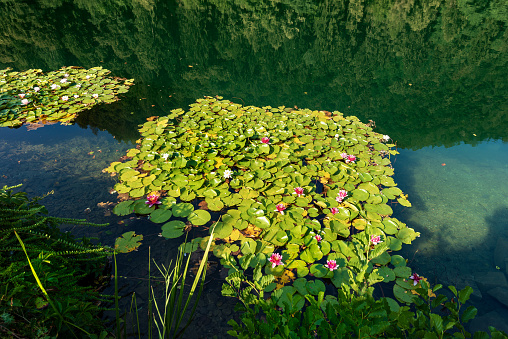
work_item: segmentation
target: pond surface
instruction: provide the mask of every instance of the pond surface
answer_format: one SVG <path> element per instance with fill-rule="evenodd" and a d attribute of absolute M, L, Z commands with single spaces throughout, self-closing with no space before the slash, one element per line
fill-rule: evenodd
<path fill-rule="evenodd" d="M 341 112 L 357 116 L 364 122 L 374 121 L 378 132 L 389 135 L 396 143 L 400 154 L 393 158 L 396 181 L 412 202 L 413 208 L 397 208 L 395 216 L 423 235 L 401 253 L 410 260 L 413 269 L 433 282 L 447 284 L 471 284 L 475 290 L 476 305 L 487 321 L 508 316 L 508 306 L 490 295 L 484 274 L 508 272 L 494 257 L 504 253 L 497 240 L 508 238 L 508 92 L 507 33 L 508 11 L 503 0 L 465 1 L 386 1 L 369 4 L 359 1 L 242 1 L 238 0 L 180 1 L 145 0 L 92 2 L 88 1 L 41 0 L 29 2 L 2 0 L 0 4 L 0 68 L 56 70 L 62 66 L 103 67 L 112 71 L 112 76 L 135 78 L 135 86 L 118 102 L 81 113 L 73 126 L 50 125 L 36 130 L 1 128 L 0 133 L 0 185 L 24 184 L 23 188 L 33 196 L 54 192 L 43 200 L 51 214 L 112 223 L 109 229 L 75 229 L 76 233 L 96 236 L 110 245 L 120 233 L 136 229 L 162 262 L 174 251 L 179 241 L 163 241 L 146 220 L 120 218 L 110 214 L 107 203 L 117 201 L 109 192 L 116 180 L 100 171 L 124 154 L 138 137 L 137 126 L 153 115 L 165 115 L 172 109 L 186 106 L 204 95 L 218 95 L 244 105 L 298 107 Z M 218 272 L 200 305 L 199 320 L 190 333 L 207 337 L 225 335 L 226 322 L 231 313 L 231 302 L 220 298 L 220 277 Z M 141 250 L 136 256 L 131 253 L 125 261 L 123 276 L 142 278 L 133 268 L 132 262 L 146 262 L 147 250 Z M 126 290 L 137 288 L 137 281 L 126 279 Z M 217 325 L 200 328 L 211 320 Z"/>

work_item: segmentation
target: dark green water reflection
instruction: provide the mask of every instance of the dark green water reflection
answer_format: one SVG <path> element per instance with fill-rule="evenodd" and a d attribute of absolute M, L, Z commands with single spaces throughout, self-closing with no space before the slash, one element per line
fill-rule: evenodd
<path fill-rule="evenodd" d="M 505 0 L 388 0 L 382 1 L 340 0 L 318 1 L 296 0 L 183 0 L 177 1 L 155 0 L 48 0 L 28 1 L 0 0 L 0 66 L 17 69 L 40 68 L 48 71 L 71 65 L 90 67 L 99 65 L 111 70 L 114 76 L 134 78 L 136 84 L 121 101 L 82 113 L 76 122 L 78 126 L 51 126 L 35 131 L 0 129 L 0 185 L 14 185 L 23 181 L 31 194 L 41 195 L 54 188 L 55 194 L 47 198 L 51 214 L 81 218 L 84 208 L 91 207 L 90 221 L 114 223 L 112 229 L 118 234 L 131 229 L 106 216 L 98 204 L 115 198 L 106 192 L 115 182 L 99 172 L 131 146 L 116 141 L 131 142 L 139 137 L 136 126 L 152 115 L 163 115 L 173 108 L 186 106 L 203 95 L 220 95 L 235 102 L 259 106 L 295 106 L 320 110 L 336 110 L 359 117 L 364 122 L 375 121 L 377 131 L 391 136 L 402 153 L 394 159 L 396 181 L 409 196 L 414 208 L 397 210 L 398 217 L 422 233 L 422 237 L 404 250 L 414 269 L 434 282 L 475 285 L 477 273 L 496 271 L 493 256 L 497 238 L 508 237 L 508 89 L 507 34 L 508 10 Z M 218 297 L 205 302 L 199 324 L 205 324 L 212 319 L 224 325 L 229 313 L 215 309 Z M 495 309 L 508 320 L 508 310 L 484 292 L 480 297 L 480 315 Z"/>
<path fill-rule="evenodd" d="M 147 117 L 175 107 L 184 107 L 198 97 L 218 94 L 235 101 L 261 106 L 294 105 L 316 109 L 337 110 L 359 116 L 363 121 L 374 120 L 380 131 L 393 137 L 400 147 L 415 149 L 427 146 L 451 146 L 463 142 L 474 144 L 482 140 L 506 138 L 507 115 L 506 84 L 508 69 L 506 60 L 508 11 L 504 1 L 379 1 L 367 4 L 361 1 L 160 1 L 150 0 L 128 1 L 48 1 L 24 2 L 3 0 L 0 5 L 1 21 L 0 65 L 21 69 L 31 68 L 56 69 L 63 65 L 104 66 L 119 76 L 135 78 L 137 84 L 122 103 L 81 117 L 77 123 L 108 130 L 119 139 L 135 139 L 135 126 Z"/>

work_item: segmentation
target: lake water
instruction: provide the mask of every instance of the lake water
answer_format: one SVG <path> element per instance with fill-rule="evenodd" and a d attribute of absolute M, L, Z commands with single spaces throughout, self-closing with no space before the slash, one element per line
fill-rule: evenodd
<path fill-rule="evenodd" d="M 105 203 L 117 201 L 109 192 L 116 180 L 100 171 L 124 154 L 138 137 L 137 126 L 153 115 L 164 115 L 174 108 L 185 108 L 196 99 L 206 95 L 220 95 L 237 103 L 259 106 L 289 106 L 341 112 L 357 116 L 364 122 L 374 121 L 378 132 L 389 135 L 396 143 L 400 154 L 393 158 L 396 181 L 412 202 L 413 208 L 396 208 L 396 217 L 421 233 L 421 237 L 402 251 L 413 269 L 433 282 L 447 284 L 471 284 L 476 290 L 474 300 L 481 316 L 497 326 L 500 318 L 508 319 L 508 305 L 490 295 L 489 274 L 507 274 L 507 266 L 497 265 L 493 254 L 501 252 L 498 240 L 508 238 L 508 92 L 507 33 L 508 11 L 503 1 L 387 1 L 369 4 L 359 1 L 190 1 L 135 0 L 129 1 L 27 1 L 1 0 L 0 5 L 0 68 L 56 70 L 62 66 L 103 67 L 112 71 L 112 75 L 135 79 L 135 86 L 118 102 L 81 113 L 73 126 L 52 125 L 28 132 L 25 126 L 17 129 L 0 128 L 0 185 L 24 184 L 23 188 L 33 196 L 55 191 L 43 200 L 51 214 L 112 223 L 108 229 L 72 229 L 78 234 L 94 235 L 112 246 L 115 236 L 133 229 L 145 236 L 145 246 L 127 256 L 120 273 L 127 277 L 124 292 L 142 286 L 143 273 L 135 270 L 132 263 L 147 258 L 147 244 L 151 245 L 155 257 L 163 261 L 172 255 L 179 241 L 164 241 L 157 236 L 158 230 L 145 220 L 122 218 L 110 214 Z M 188 337 L 224 335 L 232 304 L 220 296 L 220 275 L 218 271 L 207 288 L 207 296 L 201 301 L 198 319 Z M 501 278 L 495 278 L 507 292 Z M 215 326 L 202 326 L 211 320 Z"/>

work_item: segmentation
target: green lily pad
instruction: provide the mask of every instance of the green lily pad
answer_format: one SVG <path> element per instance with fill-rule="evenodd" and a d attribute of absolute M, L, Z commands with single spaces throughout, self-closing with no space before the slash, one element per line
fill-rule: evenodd
<path fill-rule="evenodd" d="M 154 222 L 155 223 L 163 223 L 170 219 L 172 216 L 172 211 L 170 210 L 161 209 L 157 209 L 150 214 L 150 221 Z"/>
<path fill-rule="evenodd" d="M 318 295 L 320 291 L 321 292 L 325 292 L 326 288 L 324 284 L 321 280 L 311 280 L 313 281 L 308 281 L 306 285 L 306 289 L 308 290 L 310 294 L 314 295 Z"/>
<path fill-rule="evenodd" d="M 389 215 L 393 214 L 393 211 L 390 206 L 389 206 L 385 204 L 380 204 L 376 205 L 370 204 L 365 204 L 365 210 L 382 215 Z"/>
<path fill-rule="evenodd" d="M 127 253 L 136 250 L 141 244 L 142 239 L 143 241 L 143 236 L 141 235 L 136 235 L 134 231 L 130 231 L 125 233 L 120 237 L 115 240 L 115 250 L 120 253 Z"/>
<path fill-rule="evenodd" d="M 188 219 L 193 225 L 200 226 L 205 224 L 212 219 L 210 213 L 204 210 L 194 210 L 188 217 Z"/>
<path fill-rule="evenodd" d="M 264 229 L 269 227 L 270 225 L 270 220 L 265 216 L 261 216 L 263 217 L 257 217 L 255 220 L 255 221 L 254 225 L 259 228 Z"/>
<path fill-rule="evenodd" d="M 175 220 L 174 220 L 164 224 L 161 228 L 162 232 L 162 236 L 169 239 L 176 238 L 180 237 L 184 232 L 185 227 L 185 223 L 181 221 Z"/>
<path fill-rule="evenodd" d="M 133 201 L 123 201 L 114 207 L 112 212 L 117 215 L 122 216 L 127 215 L 133 213 Z"/>
<path fill-rule="evenodd" d="M 322 278 L 327 277 L 327 275 L 333 276 L 333 273 L 322 264 L 315 264 L 310 266 L 310 273 L 316 277 L 318 278 Z M 322 281 L 316 280 L 320 282 Z"/>
<path fill-rule="evenodd" d="M 144 199 L 140 199 L 140 200 L 135 201 L 133 205 L 134 212 L 140 214 L 148 214 L 152 213 L 155 209 L 155 206 L 149 207 L 148 203 L 147 205 Z"/>
<path fill-rule="evenodd" d="M 180 203 L 178 204 L 177 204 L 172 207 L 173 215 L 173 216 L 178 217 L 188 217 L 194 210 L 194 208 L 192 204 L 188 203 Z"/>
<path fill-rule="evenodd" d="M 218 238 L 222 239 L 226 238 L 231 234 L 233 230 L 233 226 L 222 222 L 218 222 L 215 227 L 214 234 L 216 238 Z"/>

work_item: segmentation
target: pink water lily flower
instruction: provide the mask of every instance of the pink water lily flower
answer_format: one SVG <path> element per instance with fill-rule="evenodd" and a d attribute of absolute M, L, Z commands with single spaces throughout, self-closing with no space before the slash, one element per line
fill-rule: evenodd
<path fill-rule="evenodd" d="M 346 153 L 341 153 L 340 156 L 344 159 L 348 157 L 348 154 Z"/>
<path fill-rule="evenodd" d="M 413 273 L 409 278 L 413 280 L 413 285 L 416 286 L 423 278 L 418 275 L 417 273 Z"/>
<path fill-rule="evenodd" d="M 371 235 L 370 240 L 370 242 L 374 245 L 376 245 L 382 242 L 380 236 Z"/>
<path fill-rule="evenodd" d="M 25 93 L 22 93 L 18 94 L 18 95 L 22 100 L 25 96 Z"/>
<path fill-rule="evenodd" d="M 345 190 L 340 190 L 337 197 L 336 196 L 336 201 L 340 203 L 348 196 L 348 192 Z"/>
<path fill-rule="evenodd" d="M 355 163 L 356 160 L 356 156 L 352 155 L 348 155 L 346 159 L 345 160 L 346 163 Z"/>
<path fill-rule="evenodd" d="M 265 144 L 269 144 L 270 142 L 269 138 L 267 137 L 263 137 L 261 140 L 261 142 Z"/>
<path fill-rule="evenodd" d="M 330 210 L 332 214 L 333 215 L 337 214 L 339 211 L 340 210 L 336 207 L 332 207 L 331 209 L 330 207 Z"/>
<path fill-rule="evenodd" d="M 315 235 L 314 237 L 318 242 L 318 243 L 322 241 L 322 237 L 319 235 Z"/>
<path fill-rule="evenodd" d="M 337 270 L 338 266 L 335 260 L 328 260 L 326 265 L 323 265 L 331 271 Z"/>
<path fill-rule="evenodd" d="M 284 264 L 282 261 L 282 257 L 281 255 L 277 253 L 273 253 L 270 257 L 269 260 L 272 264 L 272 268 L 276 268 L 275 267 L 280 265 L 283 266 Z"/>
<path fill-rule="evenodd" d="M 21 100 L 22 105 L 27 105 L 29 103 L 28 99 L 25 99 Z"/>
<path fill-rule="evenodd" d="M 294 189 L 294 193 L 292 194 L 297 194 L 298 197 L 306 195 L 304 193 L 304 189 L 301 187 L 297 187 L 295 188 Z"/>
<path fill-rule="evenodd" d="M 284 211 L 286 208 L 286 206 L 282 203 L 276 205 L 276 210 L 274 211 L 279 212 L 283 215 L 284 215 Z"/>
<path fill-rule="evenodd" d="M 150 208 L 151 206 L 162 204 L 161 203 L 158 199 L 159 199 L 159 196 L 154 194 L 152 195 L 147 196 L 147 201 L 146 199 L 145 204 L 148 204 Z"/>

